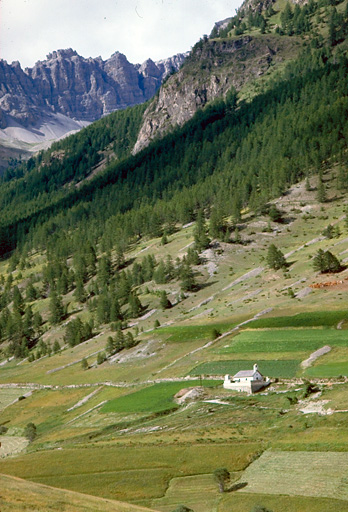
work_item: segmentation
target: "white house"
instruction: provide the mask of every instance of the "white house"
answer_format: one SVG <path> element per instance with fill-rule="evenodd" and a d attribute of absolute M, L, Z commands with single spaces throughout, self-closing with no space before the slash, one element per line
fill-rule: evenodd
<path fill-rule="evenodd" d="M 232 381 L 230 375 L 225 375 L 225 379 L 223 384 L 223 388 L 241 392 L 253 393 L 261 389 L 269 384 L 270 380 L 266 378 L 259 372 L 257 364 L 254 364 L 252 370 L 243 370 L 234 375 Z"/>

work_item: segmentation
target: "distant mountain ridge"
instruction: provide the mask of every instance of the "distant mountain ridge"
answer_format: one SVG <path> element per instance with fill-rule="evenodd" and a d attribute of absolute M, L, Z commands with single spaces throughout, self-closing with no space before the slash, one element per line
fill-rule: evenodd
<path fill-rule="evenodd" d="M 101 57 L 93 58 L 84 58 L 71 49 L 53 51 L 48 55 L 46 60 L 37 62 L 34 67 L 23 70 L 18 61 L 10 64 L 3 60 L 0 61 L 0 110 L 0 128 L 5 129 L 12 117 L 26 126 L 34 123 L 39 119 L 42 107 L 78 120 L 91 122 L 111 112 L 141 103 L 152 97 L 168 74 L 179 69 L 185 59 L 185 54 L 179 54 L 167 59 L 156 62 L 149 59 L 142 64 L 131 64 L 122 53 L 116 52 L 108 59 L 104 61 Z"/>
<path fill-rule="evenodd" d="M 12 147 L 21 146 L 26 149 L 23 144 L 32 144 L 58 138 L 68 132 L 79 129 L 84 125 L 94 121 L 114 111 L 145 102 L 154 95 L 167 75 L 179 69 L 186 57 L 184 53 L 156 62 L 149 59 L 141 64 L 131 64 L 121 52 L 116 52 L 108 59 L 104 61 L 101 57 L 93 58 L 84 58 L 72 49 L 56 50 L 49 54 L 46 60 L 39 61 L 31 68 L 22 69 L 19 62 L 8 63 L 0 59 L 0 141 Z"/>

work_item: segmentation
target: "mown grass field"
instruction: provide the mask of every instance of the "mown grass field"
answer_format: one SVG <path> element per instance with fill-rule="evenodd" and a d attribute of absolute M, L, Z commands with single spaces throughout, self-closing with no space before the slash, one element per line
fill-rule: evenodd
<path fill-rule="evenodd" d="M 0 410 L 2 410 L 14 402 L 21 396 L 22 396 L 27 392 L 29 391 L 29 388 L 22 388 L 18 389 L 14 388 L 15 389 L 9 388 L 0 388 Z"/>
<path fill-rule="evenodd" d="M 256 495 L 249 495 L 238 493 L 230 493 L 222 497 L 218 507 L 218 512 L 229 512 L 233 511 L 244 512 L 249 512 L 256 507 L 266 507 L 273 512 L 348 512 L 348 503 L 341 500 L 330 498 L 314 498 L 298 496 L 284 496 L 264 494 Z"/>
<path fill-rule="evenodd" d="M 312 352 L 325 345 L 347 347 L 348 345 L 348 332 L 331 329 L 314 329 L 293 329 L 245 330 L 232 340 L 230 344 L 219 349 L 218 353 L 222 354 L 255 353 Z"/>
<path fill-rule="evenodd" d="M 266 451 L 244 471 L 240 479 L 249 484 L 238 492 L 243 493 L 263 493 L 280 495 L 301 496 L 338 499 L 348 501 L 348 455 L 344 452 L 282 452 Z"/>
<path fill-rule="evenodd" d="M 255 361 L 251 360 L 225 360 L 223 361 L 214 361 L 203 363 L 198 366 L 191 371 L 189 375 L 223 375 L 228 374 L 233 375 L 239 371 L 252 368 Z M 299 369 L 300 360 L 256 360 L 260 371 L 264 376 L 284 378 L 290 378 L 295 377 Z"/>
<path fill-rule="evenodd" d="M 252 459 L 259 448 L 258 443 L 241 443 L 234 445 L 230 443 L 212 444 L 177 444 L 146 446 L 133 445 L 119 446 L 114 443 L 104 445 L 86 446 L 82 448 L 67 448 L 33 453 L 2 461 L 0 467 L 2 473 L 10 474 L 36 482 L 104 497 L 138 503 L 150 506 L 153 499 L 163 497 L 171 479 L 176 477 L 211 473 L 214 469 L 222 465 L 238 471 L 242 470 Z"/>
<path fill-rule="evenodd" d="M 210 512 L 216 508 L 220 498 L 217 485 L 211 473 L 206 475 L 191 476 L 185 477 L 173 478 L 163 498 L 153 500 L 152 504 L 152 508 L 165 512 L 172 512 L 179 504 L 184 504 L 196 512 Z M 180 503 L 178 501 L 180 495 Z"/>
<path fill-rule="evenodd" d="M 182 382 L 172 382 L 157 384 L 109 401 L 102 407 L 101 412 L 106 413 L 115 412 L 124 413 L 150 412 L 154 413 L 177 409 L 178 405 L 173 400 L 174 395 L 179 391 L 184 388 L 201 385 L 209 387 L 214 387 L 222 384 L 216 381 L 205 381 L 191 380 Z"/>

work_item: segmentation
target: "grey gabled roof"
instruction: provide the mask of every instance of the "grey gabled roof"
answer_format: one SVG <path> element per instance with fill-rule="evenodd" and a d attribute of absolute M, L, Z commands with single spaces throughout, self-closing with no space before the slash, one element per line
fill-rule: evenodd
<path fill-rule="evenodd" d="M 236 375 L 235 373 L 234 378 L 248 377 L 252 377 L 255 373 L 255 371 L 253 370 L 247 370 L 243 371 L 239 371 Z"/>

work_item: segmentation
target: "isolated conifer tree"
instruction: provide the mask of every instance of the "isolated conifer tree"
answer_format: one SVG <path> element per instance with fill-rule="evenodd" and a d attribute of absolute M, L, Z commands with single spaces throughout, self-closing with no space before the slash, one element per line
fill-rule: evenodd
<path fill-rule="evenodd" d="M 164 289 L 161 293 L 160 300 L 160 305 L 163 310 L 171 308 L 172 305 L 168 298 L 167 294 L 165 290 Z"/>
<path fill-rule="evenodd" d="M 324 251 L 320 248 L 313 259 L 313 266 L 314 270 L 323 273 L 333 273 L 338 272 L 343 269 L 338 259 L 329 251 Z"/>
<path fill-rule="evenodd" d="M 203 212 L 203 210 L 199 210 L 197 216 L 196 224 L 195 228 L 194 233 L 195 248 L 200 252 L 208 248 L 210 243 L 210 240 L 206 233 L 207 233 L 207 230 Z"/>
<path fill-rule="evenodd" d="M 267 258 L 267 262 L 270 267 L 276 270 L 287 267 L 287 264 L 284 256 L 282 252 L 273 244 L 271 244 L 268 249 Z"/>
<path fill-rule="evenodd" d="M 322 203 L 326 202 L 327 198 L 326 193 L 326 189 L 322 179 L 320 175 L 319 178 L 317 192 L 317 198 L 318 202 Z"/>
<path fill-rule="evenodd" d="M 131 293 L 129 297 L 129 313 L 130 317 L 134 318 L 138 317 L 141 313 L 142 309 L 142 306 L 140 301 L 138 297 L 135 293 Z"/>
<path fill-rule="evenodd" d="M 196 289 L 196 284 L 193 272 L 191 267 L 188 263 L 184 263 L 182 266 L 180 274 L 181 278 L 181 288 L 183 292 L 185 292 L 192 291 Z"/>

